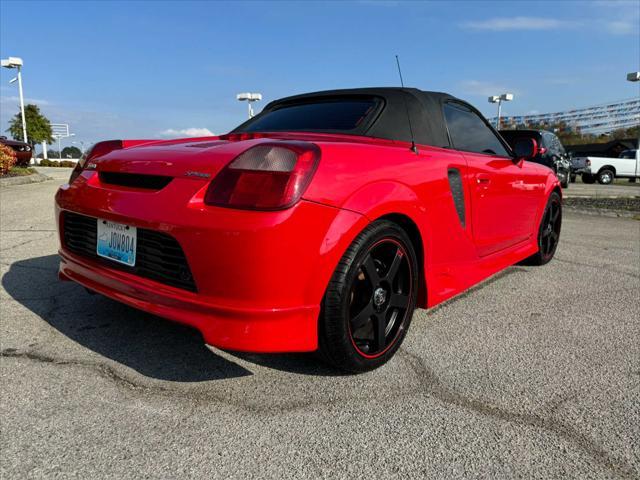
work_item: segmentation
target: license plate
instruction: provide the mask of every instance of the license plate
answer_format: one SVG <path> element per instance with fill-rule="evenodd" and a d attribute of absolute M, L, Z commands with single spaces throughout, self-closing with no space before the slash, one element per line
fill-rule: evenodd
<path fill-rule="evenodd" d="M 98 255 L 129 266 L 134 266 L 136 259 L 136 253 L 137 231 L 136 227 L 126 225 L 105 220 L 98 219 L 97 224 L 97 253 Z"/>

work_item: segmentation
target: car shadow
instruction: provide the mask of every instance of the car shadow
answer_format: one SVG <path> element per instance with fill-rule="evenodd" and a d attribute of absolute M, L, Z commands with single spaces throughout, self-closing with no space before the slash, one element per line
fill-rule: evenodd
<path fill-rule="evenodd" d="M 2 285 L 11 297 L 29 309 L 62 334 L 81 345 L 101 355 L 131 368 L 145 376 L 161 380 L 180 382 L 197 382 L 246 376 L 253 374 L 249 370 L 216 354 L 207 348 L 199 332 L 190 328 L 134 309 L 99 295 L 91 294 L 79 285 L 72 282 L 60 282 L 57 277 L 58 259 L 57 254 L 14 262 L 2 279 Z"/>

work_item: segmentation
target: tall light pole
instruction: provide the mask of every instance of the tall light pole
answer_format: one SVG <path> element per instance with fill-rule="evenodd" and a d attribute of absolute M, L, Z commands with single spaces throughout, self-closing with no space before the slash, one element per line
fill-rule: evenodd
<path fill-rule="evenodd" d="M 247 92 L 245 93 L 241 93 L 236 95 L 237 101 L 247 101 L 248 107 L 248 115 L 250 119 L 255 115 L 252 107 L 252 103 L 258 101 L 262 100 L 262 95 L 259 93 L 251 93 Z"/>
<path fill-rule="evenodd" d="M 1 66 L 8 69 L 17 68 L 17 76 L 19 91 L 19 95 L 21 112 L 23 135 L 23 141 L 28 144 L 25 115 L 24 102 L 22 82 L 21 73 L 21 68 L 23 65 L 23 59 L 16 57 L 9 57 L 9 58 L 1 60 Z"/>
<path fill-rule="evenodd" d="M 640 81 L 640 72 L 632 72 L 627 74 L 627 81 L 633 82 L 637 82 Z M 640 150 L 640 132 L 638 141 L 637 150 Z"/>
<path fill-rule="evenodd" d="M 498 103 L 498 112 L 496 122 L 496 130 L 500 129 L 501 106 L 503 101 L 511 101 L 514 99 L 514 95 L 510 93 L 504 93 L 506 94 L 491 96 L 487 98 L 490 103 Z"/>

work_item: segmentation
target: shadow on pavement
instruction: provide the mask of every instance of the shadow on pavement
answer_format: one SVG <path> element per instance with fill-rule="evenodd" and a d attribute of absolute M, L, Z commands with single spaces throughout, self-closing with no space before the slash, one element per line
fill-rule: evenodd
<path fill-rule="evenodd" d="M 251 375 L 250 371 L 210 351 L 205 345 L 200 334 L 195 330 L 128 307 L 99 295 L 91 295 L 77 284 L 59 281 L 57 277 L 58 261 L 57 254 L 14 262 L 7 273 L 2 277 L 2 284 L 8 294 L 67 337 L 90 350 L 129 367 L 146 376 L 161 380 L 181 382 L 195 382 L 231 378 Z"/>

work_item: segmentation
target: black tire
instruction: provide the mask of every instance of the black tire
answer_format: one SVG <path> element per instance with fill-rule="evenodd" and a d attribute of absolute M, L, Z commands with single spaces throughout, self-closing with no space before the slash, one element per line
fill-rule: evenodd
<path fill-rule="evenodd" d="M 583 173 L 582 176 L 582 182 L 585 184 L 594 184 L 596 180 L 595 176 L 591 175 L 592 174 Z"/>
<path fill-rule="evenodd" d="M 570 179 L 571 183 L 575 183 L 577 178 L 577 174 L 573 173 L 570 175 Z"/>
<path fill-rule="evenodd" d="M 560 195 L 555 191 L 550 194 L 538 231 L 538 252 L 525 260 L 523 264 L 527 265 L 538 266 L 545 265 L 554 257 L 559 241 L 562 222 L 562 205 Z"/>
<path fill-rule="evenodd" d="M 324 360 L 340 369 L 355 373 L 368 371 L 380 367 L 392 357 L 400 346 L 408 330 L 416 303 L 419 271 L 415 250 L 409 237 L 397 224 L 383 219 L 372 223 L 358 235 L 341 259 L 328 285 L 323 301 L 319 325 L 319 350 Z"/>
<path fill-rule="evenodd" d="M 599 184 L 606 185 L 611 184 L 615 178 L 615 175 L 613 171 L 605 168 L 605 169 L 600 170 L 598 173 L 597 180 Z"/>
<path fill-rule="evenodd" d="M 560 184 L 563 189 L 565 189 L 569 187 L 569 175 L 567 174 L 562 174 L 560 178 Z"/>

